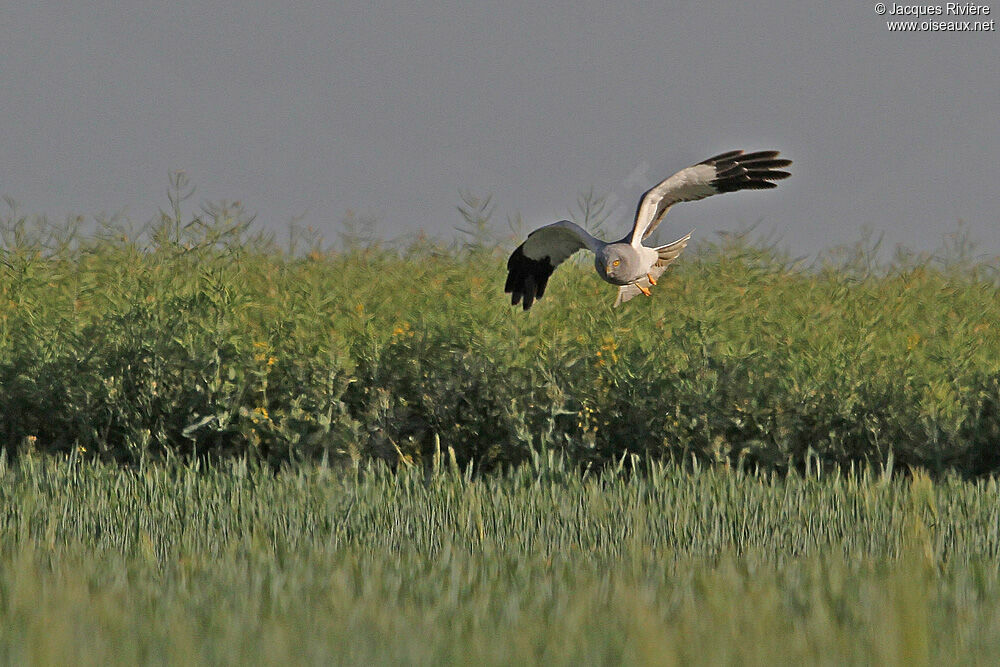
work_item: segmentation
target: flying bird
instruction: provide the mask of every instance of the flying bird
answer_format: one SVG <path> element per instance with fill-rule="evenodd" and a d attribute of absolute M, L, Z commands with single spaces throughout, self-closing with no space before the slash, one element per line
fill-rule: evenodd
<path fill-rule="evenodd" d="M 660 223 L 671 206 L 680 202 L 699 200 L 715 194 L 748 189 L 767 189 L 776 187 L 775 181 L 789 177 L 790 173 L 777 169 L 791 165 L 791 160 L 779 158 L 779 150 L 748 153 L 738 150 L 720 154 L 678 172 L 647 191 L 639 201 L 632 230 L 623 239 L 610 243 L 599 240 L 575 223 L 564 220 L 535 229 L 512 254 L 507 263 L 508 273 L 504 290 L 512 295 L 512 306 L 522 302 L 524 311 L 543 296 L 549 277 L 558 266 L 579 250 L 588 249 L 594 253 L 596 271 L 602 279 L 619 287 L 615 307 L 641 293 L 648 296 L 664 271 L 681 253 L 690 239 L 691 233 L 671 243 L 657 247 L 644 246 L 643 242 Z"/>

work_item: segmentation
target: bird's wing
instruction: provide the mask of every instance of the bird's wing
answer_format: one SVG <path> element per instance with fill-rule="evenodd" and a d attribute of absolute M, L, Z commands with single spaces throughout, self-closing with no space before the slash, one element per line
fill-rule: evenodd
<path fill-rule="evenodd" d="M 741 151 L 731 151 L 713 157 L 678 172 L 647 191 L 639 202 L 630 239 L 633 245 L 637 245 L 655 229 L 673 204 L 686 201 L 695 201 L 715 194 L 746 189 L 765 189 L 777 187 L 773 181 L 787 178 L 791 174 L 775 169 L 791 165 L 791 160 L 778 158 L 779 151 L 764 151 L 745 154 Z"/>
<path fill-rule="evenodd" d="M 671 243 L 655 248 L 659 257 L 648 272 L 654 280 L 659 278 L 670 264 L 679 256 L 689 242 L 693 230 L 685 236 Z M 636 282 L 619 287 L 618 294 L 614 306 L 617 307 L 643 292 L 639 285 L 648 290 L 652 287 L 652 283 L 644 276 Z"/>
<path fill-rule="evenodd" d="M 542 297 L 548 280 L 555 268 L 578 250 L 587 249 L 595 251 L 605 244 L 577 225 L 568 221 L 560 221 L 537 229 L 512 253 L 507 264 L 508 272 L 504 292 L 512 294 L 512 304 L 516 305 L 521 301 L 525 310 L 529 309 L 534 301 Z"/>

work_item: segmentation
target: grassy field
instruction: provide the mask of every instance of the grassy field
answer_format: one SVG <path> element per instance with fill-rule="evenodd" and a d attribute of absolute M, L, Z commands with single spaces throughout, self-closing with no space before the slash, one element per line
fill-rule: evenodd
<path fill-rule="evenodd" d="M 476 478 L 447 460 L 426 471 L 352 473 L 313 466 L 278 473 L 237 462 L 211 466 L 152 465 L 136 468 L 32 456 L 0 465 L 0 657 L 4 664 L 209 663 L 445 663 L 654 664 L 787 663 L 988 664 L 1000 659 L 1000 492 L 995 481 L 843 475 L 751 475 L 724 468 L 692 469 L 670 464 L 584 475 L 551 456 L 540 456 L 510 473 Z"/>

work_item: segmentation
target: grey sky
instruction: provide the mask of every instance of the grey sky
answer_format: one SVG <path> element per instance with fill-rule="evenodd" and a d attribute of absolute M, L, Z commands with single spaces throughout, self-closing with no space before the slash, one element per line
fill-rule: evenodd
<path fill-rule="evenodd" d="M 241 200 L 270 228 L 281 231 L 293 217 L 333 235 L 347 209 L 377 215 L 383 236 L 417 231 L 446 236 L 457 222 L 458 188 L 495 193 L 498 221 L 519 210 L 530 227 L 565 217 L 578 192 L 592 185 L 621 201 L 619 223 L 623 229 L 642 190 L 679 168 L 730 148 L 779 149 L 794 160 L 793 177 L 771 192 L 733 194 L 675 208 L 664 223 L 666 236 L 696 228 L 699 236 L 760 221 L 796 252 L 808 253 L 858 239 L 863 224 L 918 249 L 931 249 L 962 220 L 987 252 L 1000 252 L 1000 193 L 996 167 L 1000 153 L 1000 37 L 999 33 L 890 33 L 871 2 L 573 2 L 540 4 L 535 2 L 174 2 L 5 3 L 0 10 L 0 193 L 17 199 L 23 211 L 59 219 L 70 213 L 124 212 L 135 221 L 147 221 L 165 201 L 168 170 L 185 169 L 198 189 L 198 201 Z"/>

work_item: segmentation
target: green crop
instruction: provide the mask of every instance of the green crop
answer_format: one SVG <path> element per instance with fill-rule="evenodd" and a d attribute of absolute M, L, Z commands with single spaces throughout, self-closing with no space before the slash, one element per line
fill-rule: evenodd
<path fill-rule="evenodd" d="M 0 466 L 0 661 L 10 664 L 55 663 L 454 663 L 658 664 L 665 663 L 991 663 L 1000 657 L 1000 492 L 995 481 L 877 475 L 867 472 L 799 475 L 749 474 L 726 468 L 629 463 L 584 475 L 555 455 L 537 456 L 509 473 L 477 477 L 446 453 L 426 469 L 377 470 L 358 474 L 315 465 L 275 472 L 237 460 L 221 464 L 145 464 L 135 468 L 30 455 Z"/>

